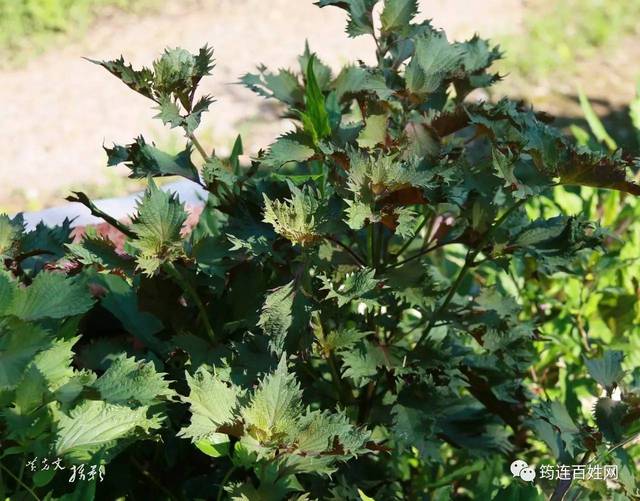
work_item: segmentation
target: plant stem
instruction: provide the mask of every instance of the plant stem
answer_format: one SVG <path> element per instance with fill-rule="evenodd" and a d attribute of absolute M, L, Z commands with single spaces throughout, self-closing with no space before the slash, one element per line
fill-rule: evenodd
<path fill-rule="evenodd" d="M 465 277 L 467 272 L 471 267 L 476 254 L 475 252 L 470 250 L 467 254 L 464 264 L 442 303 L 430 318 L 428 325 L 416 344 L 415 349 L 424 341 L 434 326 L 437 320 L 445 310 L 455 294 L 460 284 Z"/>
<path fill-rule="evenodd" d="M 393 255 L 396 259 L 405 252 L 410 245 L 414 240 L 416 236 L 418 236 L 423 227 L 426 225 L 427 221 L 427 216 L 423 216 L 423 220 L 415 231 L 413 236 L 404 244 L 398 252 Z"/>
<path fill-rule="evenodd" d="M 210 157 L 215 156 L 215 149 L 213 150 L 211 155 L 208 155 L 206 151 L 202 145 L 193 133 L 188 133 L 188 138 L 194 145 L 202 157 L 205 162 L 206 162 Z"/>
<path fill-rule="evenodd" d="M 35 249 L 30 251 L 20 254 L 14 258 L 13 257 L 13 262 L 20 263 L 26 259 L 36 256 L 43 255 L 54 255 L 54 253 L 50 251 L 41 249 Z"/>
<path fill-rule="evenodd" d="M 146 477 L 160 490 L 171 500 L 176 499 L 176 496 L 164 486 L 162 484 L 154 475 L 145 468 L 131 455 L 131 461 L 138 470 Z"/>
<path fill-rule="evenodd" d="M 200 318 L 211 341 L 215 341 L 215 333 L 210 323 L 206 309 L 197 292 L 188 281 L 180 272 L 173 263 L 167 262 L 169 263 L 165 263 L 164 267 L 168 274 L 173 277 L 187 295 L 189 295 L 198 309 Z"/>
<path fill-rule="evenodd" d="M 423 250 L 408 258 L 391 264 L 383 268 L 383 271 L 392 268 L 400 266 L 419 258 L 420 257 L 427 254 L 432 251 L 442 247 L 446 245 L 452 244 L 457 242 L 441 242 L 428 248 Z"/>
<path fill-rule="evenodd" d="M 374 253 L 375 255 L 375 250 L 374 241 L 375 237 L 374 230 L 375 232 L 374 223 L 370 223 L 367 229 L 367 235 L 368 263 L 370 267 L 375 268 L 375 264 L 374 260 L 375 258 Z"/>
<path fill-rule="evenodd" d="M 386 244 L 389 242 L 385 242 L 385 235 L 384 226 L 379 223 L 378 227 L 377 258 L 377 263 L 379 264 L 383 263 L 385 258 L 386 252 Z"/>
<path fill-rule="evenodd" d="M 365 394 L 361 396 L 361 399 L 357 419 L 357 423 L 361 425 L 365 423 L 370 413 L 377 385 L 377 380 L 375 381 L 370 381 L 367 386 Z"/>
<path fill-rule="evenodd" d="M 508 209 L 483 236 L 476 246 L 468 251 L 465 258 L 465 262 L 448 292 L 444 300 L 430 318 L 425 330 L 415 345 L 414 349 L 419 347 L 426 339 L 432 329 L 440 316 L 445 310 L 450 302 L 453 298 L 459 286 L 469 270 L 476 264 L 475 259 L 482 250 L 486 243 L 493 234 L 508 218 L 515 210 L 525 203 L 526 199 L 521 199 Z"/>
<path fill-rule="evenodd" d="M 349 403 L 352 398 L 347 392 L 343 381 L 337 368 L 335 356 L 332 352 L 327 356 L 327 361 L 331 372 L 332 378 L 336 387 L 339 396 L 339 400 L 345 405 Z"/>
<path fill-rule="evenodd" d="M 35 500 L 40 501 L 40 499 L 31 488 L 26 485 L 22 480 L 15 475 L 6 467 L 1 463 L 0 464 L 0 468 L 10 475 L 17 483 L 19 485 L 27 491 Z"/>
<path fill-rule="evenodd" d="M 18 480 L 21 484 L 22 482 L 25 468 L 26 464 L 26 456 L 23 456 L 19 472 Z"/>
<path fill-rule="evenodd" d="M 455 479 L 469 475 L 470 473 L 474 473 L 482 470 L 485 466 L 480 462 L 465 466 L 450 474 L 445 476 L 438 480 L 432 483 L 428 484 L 428 489 L 435 489 L 443 486 L 450 485 Z"/>
<path fill-rule="evenodd" d="M 227 472 L 223 478 L 221 482 L 220 486 L 216 499 L 217 501 L 221 501 L 224 491 L 224 487 L 233 473 L 236 469 L 236 467 L 234 464 Z"/>
<path fill-rule="evenodd" d="M 74 192 L 74 196 L 70 196 L 66 198 L 67 201 L 80 203 L 89 209 L 92 215 L 102 219 L 117 229 L 128 237 L 133 239 L 137 239 L 137 235 L 130 228 L 98 208 L 88 197 L 84 192 Z"/>
<path fill-rule="evenodd" d="M 333 243 L 337 245 L 348 253 L 360 267 L 365 268 L 366 264 L 364 260 L 360 257 L 349 247 L 341 242 L 337 238 L 330 236 L 325 236 L 326 239 Z"/>

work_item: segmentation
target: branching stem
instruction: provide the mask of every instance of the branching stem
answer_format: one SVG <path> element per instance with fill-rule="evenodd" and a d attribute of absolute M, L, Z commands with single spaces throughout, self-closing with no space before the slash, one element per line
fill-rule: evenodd
<path fill-rule="evenodd" d="M 3 470 L 13 478 L 17 483 L 19 485 L 27 491 L 35 500 L 40 501 L 40 499 L 30 487 L 25 484 L 22 480 L 15 475 L 6 467 L 1 463 L 0 464 L 0 468 Z"/>
<path fill-rule="evenodd" d="M 223 478 L 220 485 L 218 493 L 216 499 L 217 501 L 221 501 L 223 498 L 224 491 L 224 487 L 236 469 L 236 467 L 234 464 L 227 472 Z"/>
<path fill-rule="evenodd" d="M 476 264 L 475 259 L 496 230 L 508 219 L 511 214 L 526 202 L 526 199 L 521 199 L 507 210 L 484 235 L 474 248 L 469 249 L 465 258 L 465 262 L 441 304 L 429 319 L 429 322 L 423 333 L 416 343 L 415 348 L 418 348 L 426 339 L 439 318 L 444 312 L 456 293 L 458 288 L 469 270 Z"/>
<path fill-rule="evenodd" d="M 162 484 L 154 475 L 145 468 L 131 455 L 131 461 L 134 466 L 146 477 L 161 491 L 166 495 L 169 500 L 173 500 L 177 497 L 165 487 Z"/>
<path fill-rule="evenodd" d="M 337 238 L 328 235 L 324 237 L 329 241 L 335 244 L 347 252 L 353 259 L 361 268 L 365 268 L 366 264 L 364 260 L 359 256 L 349 247 L 341 242 Z"/>
<path fill-rule="evenodd" d="M 396 259 L 404 253 L 418 235 L 427 222 L 427 216 L 423 216 L 423 219 L 418 227 L 415 231 L 413 236 L 409 239 L 405 243 L 401 248 L 394 256 Z"/>
<path fill-rule="evenodd" d="M 89 209 L 92 215 L 103 220 L 130 238 L 137 239 L 136 233 L 127 226 L 98 208 L 88 197 L 85 193 L 79 192 L 74 192 L 74 195 L 66 198 L 67 201 L 80 203 Z"/>
<path fill-rule="evenodd" d="M 457 242 L 440 242 L 419 252 L 410 257 L 400 261 L 390 264 L 383 269 L 383 271 L 392 268 L 400 266 L 419 258 L 433 251 L 446 245 L 452 244 Z"/>
<path fill-rule="evenodd" d="M 208 336 L 213 341 L 215 341 L 216 337 L 208 317 L 206 309 L 196 290 L 191 284 L 181 273 L 175 266 L 173 263 L 168 262 L 164 264 L 164 268 L 167 273 L 174 278 L 183 290 L 192 300 L 196 306 L 199 312 L 199 316 L 201 321 L 204 326 Z"/>

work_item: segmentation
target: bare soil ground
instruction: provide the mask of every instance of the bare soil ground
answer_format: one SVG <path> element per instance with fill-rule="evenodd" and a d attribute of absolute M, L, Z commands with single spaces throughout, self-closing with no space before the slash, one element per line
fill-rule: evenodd
<path fill-rule="evenodd" d="M 261 62 L 272 68 L 297 66 L 296 56 L 303 50 L 305 38 L 321 58 L 335 67 L 358 58 L 369 60 L 373 52 L 367 36 L 349 40 L 344 32 L 345 19 L 342 11 L 334 8 L 319 9 L 309 0 L 183 0 L 167 3 L 155 13 L 143 17 L 117 14 L 96 24 L 80 42 L 52 50 L 21 68 L 0 73 L 0 91 L 3 97 L 0 115 L 0 210 L 32 209 L 52 204 L 69 189 L 113 183 L 113 170 L 105 167 L 105 155 L 100 146 L 114 142 L 129 142 L 140 133 L 166 147 L 178 147 L 182 138 L 167 133 L 159 122 L 153 120 L 149 102 L 134 94 L 103 70 L 81 58 L 106 59 L 122 55 L 136 65 L 149 64 L 165 46 L 180 46 L 194 50 L 208 42 L 214 47 L 217 65 L 204 88 L 218 98 L 202 127 L 202 141 L 222 152 L 227 151 L 238 132 L 242 132 L 246 151 L 251 154 L 268 144 L 290 124 L 277 121 L 277 110 L 234 82 Z M 516 29 L 522 17 L 521 0 L 423 0 L 421 16 L 432 18 L 435 25 L 446 29 L 451 38 L 465 38 L 477 31 L 485 37 Z"/>

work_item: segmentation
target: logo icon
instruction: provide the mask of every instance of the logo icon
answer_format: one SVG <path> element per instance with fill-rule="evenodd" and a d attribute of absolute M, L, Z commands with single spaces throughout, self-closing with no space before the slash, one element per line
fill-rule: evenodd
<path fill-rule="evenodd" d="M 518 477 L 527 482 L 533 481 L 536 477 L 535 467 L 528 465 L 525 461 L 521 460 L 516 460 L 511 463 L 510 470 L 514 477 Z"/>

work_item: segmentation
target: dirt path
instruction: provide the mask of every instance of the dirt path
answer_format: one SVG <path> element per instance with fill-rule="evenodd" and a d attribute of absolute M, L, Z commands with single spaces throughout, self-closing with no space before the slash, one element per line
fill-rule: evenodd
<path fill-rule="evenodd" d="M 275 121 L 276 113 L 267 103 L 233 82 L 260 62 L 274 68 L 294 66 L 306 38 L 323 59 L 334 67 L 356 58 L 371 59 L 371 43 L 365 36 L 350 41 L 344 33 L 344 15 L 339 9 L 318 9 L 308 0 L 182 0 L 168 3 L 157 14 L 144 17 L 117 15 L 93 27 L 82 42 L 49 52 L 20 69 L 0 73 L 0 91 L 4 99 L 0 109 L 0 209 L 14 210 L 47 205 L 70 188 L 109 183 L 114 170 L 105 168 L 105 155 L 99 146 L 116 142 L 129 142 L 140 133 L 166 147 L 179 144 L 180 137 L 168 135 L 159 123 L 151 119 L 154 113 L 145 99 L 135 95 L 102 69 L 83 60 L 82 56 L 98 59 L 114 58 L 121 54 L 135 64 L 149 64 L 165 46 L 180 46 L 194 50 L 208 42 L 214 46 L 217 65 L 205 88 L 218 98 L 201 129 L 202 141 L 225 153 L 238 132 L 242 132 L 246 149 L 252 153 L 265 146 L 289 125 Z M 486 37 L 514 29 L 520 21 L 522 0 L 426 0 L 422 2 L 422 16 L 432 18 L 435 25 L 445 28 L 452 38 L 464 38 L 477 30 Z"/>

